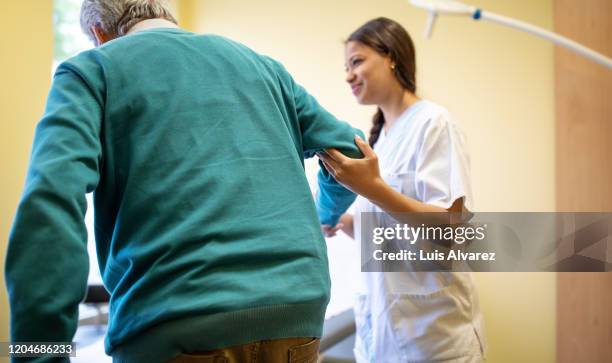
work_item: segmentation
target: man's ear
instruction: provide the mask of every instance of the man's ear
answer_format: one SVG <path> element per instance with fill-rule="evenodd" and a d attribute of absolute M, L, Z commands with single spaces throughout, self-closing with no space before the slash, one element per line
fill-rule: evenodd
<path fill-rule="evenodd" d="M 90 28 L 96 40 L 96 46 L 99 46 L 113 39 L 114 39 L 114 37 L 107 34 L 98 26 L 92 24 L 91 28 Z"/>

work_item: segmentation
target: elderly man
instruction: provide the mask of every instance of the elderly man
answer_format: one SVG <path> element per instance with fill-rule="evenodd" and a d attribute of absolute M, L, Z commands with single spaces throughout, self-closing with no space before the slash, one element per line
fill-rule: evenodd
<path fill-rule="evenodd" d="M 85 293 L 88 269 L 84 216 L 86 208 L 85 194 L 94 191 L 95 229 L 99 267 L 111 298 L 106 350 L 117 362 L 199 361 L 191 355 L 200 355 L 203 362 L 315 362 L 330 286 L 325 245 L 319 223 L 333 225 L 355 197 L 321 169 L 319 176 L 318 210 L 320 221 L 304 173 L 303 158 L 329 147 L 339 148 L 348 155 L 361 156 L 353 140 L 357 130 L 331 116 L 276 62 L 224 37 L 194 34 L 180 29 L 161 0 L 85 0 L 82 6 L 82 28 L 98 46 L 62 63 L 56 72 L 44 115 L 37 127 L 27 181 L 11 234 L 5 267 L 11 307 L 11 341 L 71 342 L 77 325 L 78 305 Z"/>

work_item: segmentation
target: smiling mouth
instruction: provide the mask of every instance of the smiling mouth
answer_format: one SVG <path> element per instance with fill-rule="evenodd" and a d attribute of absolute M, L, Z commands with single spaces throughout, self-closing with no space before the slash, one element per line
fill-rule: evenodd
<path fill-rule="evenodd" d="M 353 85 L 351 86 L 352 92 L 355 96 L 356 95 L 360 92 L 362 85 L 360 84 L 355 84 L 357 85 Z"/>

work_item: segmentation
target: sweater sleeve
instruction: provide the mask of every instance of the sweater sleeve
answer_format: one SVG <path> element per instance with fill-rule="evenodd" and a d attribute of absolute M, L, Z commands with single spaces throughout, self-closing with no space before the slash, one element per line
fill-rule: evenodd
<path fill-rule="evenodd" d="M 64 62 L 56 71 L 44 114 L 36 129 L 31 158 L 23 194 L 17 210 L 9 238 L 5 267 L 5 278 L 9 294 L 11 324 L 10 333 L 12 342 L 72 342 L 78 322 L 78 306 L 86 292 L 89 264 L 87 249 L 87 232 L 84 221 L 87 204 L 85 194 L 95 189 L 99 179 L 99 168 L 101 157 L 100 134 L 103 100 L 102 77 L 93 82 L 73 65 Z M 58 358 L 22 358 L 30 362 L 58 362 Z"/>
<path fill-rule="evenodd" d="M 304 158 L 310 158 L 317 152 L 329 148 L 335 148 L 347 156 L 354 158 L 361 158 L 364 156 L 354 142 L 355 134 L 364 139 L 364 134 L 359 130 L 352 127 L 347 123 L 339 120 L 321 107 L 314 97 L 307 93 L 303 87 L 294 83 L 294 92 L 296 105 L 302 136 Z M 318 192 L 316 198 L 316 204 L 321 224 L 335 226 L 341 216 L 355 200 L 356 195 L 337 182 L 327 171 L 321 162 L 319 162 L 320 169 L 317 176 L 318 184 Z"/>

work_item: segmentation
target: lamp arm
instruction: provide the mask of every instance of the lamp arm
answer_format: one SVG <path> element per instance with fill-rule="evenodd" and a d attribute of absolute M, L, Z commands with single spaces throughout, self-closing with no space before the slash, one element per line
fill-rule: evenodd
<path fill-rule="evenodd" d="M 477 20 L 481 19 L 505 25 L 528 33 L 550 41 L 558 45 L 562 46 L 590 59 L 607 67 L 612 69 L 612 59 L 601 54 L 579 43 L 558 34 L 519 20 L 511 18 L 490 12 L 477 10 L 472 17 Z M 475 15 L 480 12 L 480 16 Z"/>
<path fill-rule="evenodd" d="M 486 20 L 514 28 L 550 41 L 560 46 L 564 47 L 607 67 L 612 69 L 612 59 L 585 46 L 561 35 L 522 21 L 479 9 L 471 5 L 465 4 L 456 0 L 410 0 L 411 4 L 429 12 L 428 22 L 425 34 L 428 39 L 431 35 L 436 19 L 438 15 L 470 16 L 476 20 Z"/>

